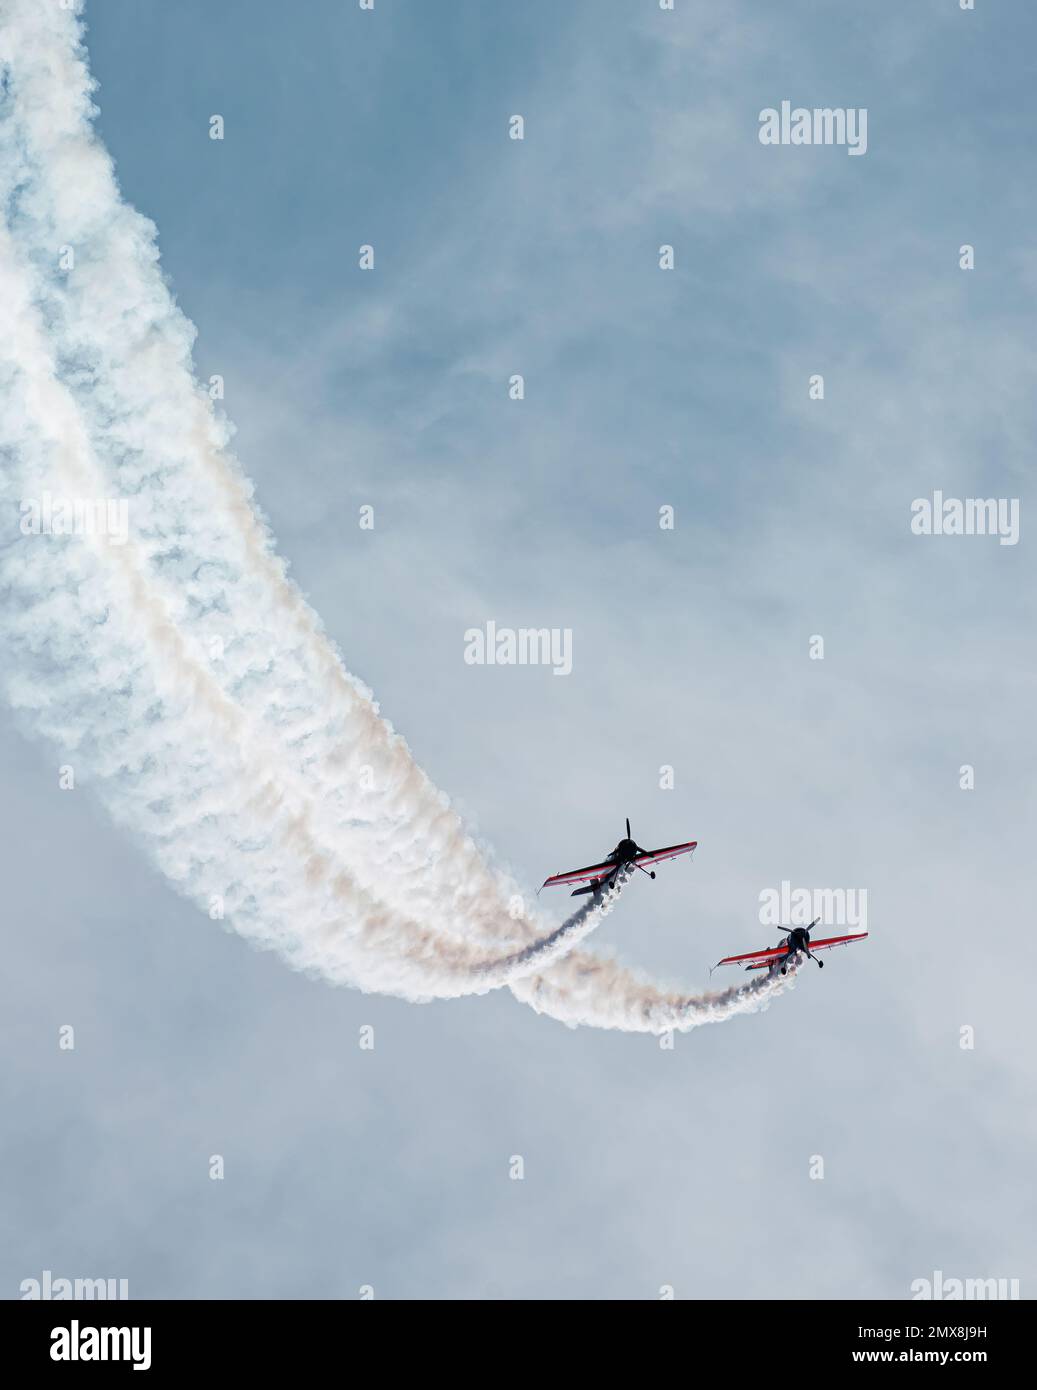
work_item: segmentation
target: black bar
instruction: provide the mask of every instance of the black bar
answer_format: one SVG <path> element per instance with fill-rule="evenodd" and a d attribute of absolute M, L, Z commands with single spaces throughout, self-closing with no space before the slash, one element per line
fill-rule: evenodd
<path fill-rule="evenodd" d="M 541 1366 L 551 1343 L 563 1342 L 555 1355 L 583 1378 L 597 1366 L 612 1379 L 618 1368 L 614 1358 L 631 1356 L 647 1376 L 694 1369 L 696 1380 L 705 1373 L 749 1372 L 754 1358 L 801 1377 L 828 1371 L 848 1378 L 917 1365 L 933 1372 L 996 1370 L 1003 1378 L 1029 1351 L 1030 1302 L 1023 1301 L 682 1302 L 649 1311 L 632 1303 L 618 1318 L 612 1302 L 533 1302 L 516 1318 L 515 1304 L 487 1300 L 474 1306 L 433 1301 L 352 1301 L 240 1301 L 8 1302 L 2 1306 L 4 1364 L 32 1377 L 50 1372 L 67 1380 L 99 1372 L 106 1375 L 133 1374 L 133 1382 L 192 1376 L 260 1374 L 267 1380 L 279 1374 L 355 1373 L 364 1364 L 368 1374 L 412 1372 L 425 1378 L 485 1379 L 487 1366 L 477 1373 L 470 1354 L 476 1343 L 495 1351 L 489 1363 L 498 1369 L 502 1352 L 512 1374 Z M 83 1359 L 101 1345 L 92 1329 L 138 1329 L 135 1344 L 124 1333 L 103 1342 L 130 1359 L 100 1361 Z M 133 1373 L 133 1356 L 142 1363 L 142 1373 Z"/>

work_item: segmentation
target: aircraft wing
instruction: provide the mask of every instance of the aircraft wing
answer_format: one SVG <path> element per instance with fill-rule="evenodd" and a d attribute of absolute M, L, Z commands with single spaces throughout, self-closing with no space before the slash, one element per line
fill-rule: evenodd
<path fill-rule="evenodd" d="M 692 853 L 697 847 L 697 841 L 692 841 L 639 854 L 634 862 L 643 866 L 656 863 L 682 855 Z"/>
<path fill-rule="evenodd" d="M 776 960 L 783 958 L 788 954 L 787 947 L 783 944 L 778 946 L 722 958 L 716 965 L 731 964 L 743 964 L 747 969 L 751 969 L 767 967 Z"/>
<path fill-rule="evenodd" d="M 860 932 L 833 937 L 810 942 L 810 949 L 812 953 L 842 945 L 850 944 L 867 938 L 869 932 Z"/>
<path fill-rule="evenodd" d="M 774 947 L 727 957 L 716 964 L 742 964 L 747 969 L 758 969 L 768 967 L 777 960 L 783 958 L 788 952 L 788 948 L 783 944 Z M 866 939 L 868 932 L 863 932 L 810 941 L 810 951 L 826 950 L 838 946 Z"/>
<path fill-rule="evenodd" d="M 541 887 L 561 885 L 580 882 L 586 879 L 592 881 L 606 878 L 616 870 L 616 864 L 607 861 L 579 869 L 567 871 L 548 877 Z"/>

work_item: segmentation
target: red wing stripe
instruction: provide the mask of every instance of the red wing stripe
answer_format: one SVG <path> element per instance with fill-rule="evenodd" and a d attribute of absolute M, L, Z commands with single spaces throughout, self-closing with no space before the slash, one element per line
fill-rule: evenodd
<path fill-rule="evenodd" d="M 601 863 L 583 868 L 567 871 L 554 875 L 546 879 L 543 886 L 551 886 L 574 882 L 585 878 L 590 879 L 607 876 L 615 866 L 607 863 Z"/>
<path fill-rule="evenodd" d="M 544 881 L 543 887 L 559 885 L 608 876 L 617 868 L 613 862 L 604 862 L 579 869 L 567 871 L 551 876 Z M 697 847 L 697 842 L 693 841 L 652 851 L 644 855 L 637 856 L 634 862 L 643 865 L 654 863 L 683 854 L 693 852 Z"/>
<path fill-rule="evenodd" d="M 740 963 L 754 961 L 766 964 L 787 954 L 787 947 L 782 945 L 777 947 L 727 957 L 718 962 L 718 965 Z M 828 949 L 840 945 L 862 940 L 868 936 L 867 931 L 818 940 L 810 942 L 810 950 Z M 757 968 L 755 965 L 746 968 Z"/>
<path fill-rule="evenodd" d="M 753 960 L 765 962 L 787 954 L 786 947 L 780 946 L 723 958 L 718 964 L 736 963 Z"/>
<path fill-rule="evenodd" d="M 823 949 L 842 944 L 846 944 L 864 939 L 868 936 L 868 932 L 861 932 L 809 942 L 811 950 Z"/>
<path fill-rule="evenodd" d="M 652 851 L 644 855 L 637 856 L 635 862 L 642 865 L 657 862 L 683 854 L 693 852 L 697 847 L 697 842 L 686 842 L 686 843 Z"/>

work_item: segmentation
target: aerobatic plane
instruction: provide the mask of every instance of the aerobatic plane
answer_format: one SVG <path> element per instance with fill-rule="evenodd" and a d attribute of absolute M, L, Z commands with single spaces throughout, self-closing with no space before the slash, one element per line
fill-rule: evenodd
<path fill-rule="evenodd" d="M 564 885 L 589 880 L 585 886 L 574 889 L 571 896 L 594 893 L 613 886 L 620 871 L 629 866 L 639 869 L 653 879 L 657 876 L 654 870 L 649 870 L 643 866 L 693 852 L 697 846 L 697 840 L 650 851 L 640 848 L 631 837 L 629 817 L 626 822 L 626 837 L 619 842 L 613 851 L 600 862 L 586 867 L 555 874 L 546 879 L 542 887 Z"/>
<path fill-rule="evenodd" d="M 817 918 L 807 927 L 796 927 L 789 932 L 778 946 L 723 958 L 717 965 L 734 964 L 744 965 L 745 970 L 767 969 L 773 971 L 779 968 L 782 975 L 786 975 L 790 960 L 798 953 L 803 952 L 822 969 L 824 962 L 815 957 L 814 952 L 866 939 L 868 931 L 826 938 L 811 942 L 810 933 L 821 919 Z"/>

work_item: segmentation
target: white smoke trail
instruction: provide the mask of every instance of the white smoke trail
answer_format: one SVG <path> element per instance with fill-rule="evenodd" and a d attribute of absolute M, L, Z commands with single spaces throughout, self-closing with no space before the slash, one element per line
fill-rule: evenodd
<path fill-rule="evenodd" d="M 175 306 L 159 271 L 154 226 L 121 201 L 109 158 L 92 130 L 91 85 L 75 11 L 30 0 L 0 0 L 0 151 L 7 177 L 2 200 L 13 238 L 2 245 L 3 391 L 13 404 L 4 429 L 5 497 L 13 501 L 51 490 L 76 497 L 127 496 L 133 513 L 133 540 L 120 547 L 74 537 L 4 547 L 2 579 L 18 604 L 6 625 L 21 671 L 7 680 L 10 698 L 100 783 L 114 815 L 148 840 L 164 872 L 199 903 L 220 905 L 238 931 L 331 979 L 418 998 L 483 990 L 538 969 L 519 997 L 567 1021 L 624 1027 L 681 1027 L 758 1006 L 775 991 L 758 985 L 697 1001 L 664 996 L 609 963 L 577 955 L 545 971 L 600 923 L 620 890 L 589 902 L 553 932 L 527 905 L 512 880 L 491 866 L 333 647 L 279 559 L 244 478 L 228 450 L 230 432 L 193 378 L 193 328 Z M 71 252 L 75 269 L 61 274 L 58 258 Z"/>
<path fill-rule="evenodd" d="M 123 680 L 142 629 L 159 671 L 141 670 L 129 682 L 142 707 L 113 726 L 123 746 L 133 730 L 156 730 L 141 714 L 161 698 L 166 722 L 188 722 L 188 710 L 174 711 L 178 695 L 215 727 L 224 749 L 207 787 L 167 785 L 156 773 L 183 760 L 138 756 L 131 788 L 116 750 L 95 738 L 95 771 L 121 781 L 109 800 L 117 817 L 152 835 L 164 870 L 202 901 L 224 900 L 235 926 L 327 974 L 420 997 L 489 988 L 540 959 L 587 935 L 612 903 L 591 903 L 542 938 L 508 881 L 486 869 L 459 823 L 340 663 L 274 555 L 247 501 L 247 489 L 197 430 L 216 426 L 187 369 L 191 333 L 157 277 L 151 227 L 119 201 L 107 159 L 84 124 L 87 76 L 68 42 L 64 15 L 15 4 L 3 6 L 2 54 L 8 86 L 2 131 L 8 215 L 36 261 L 33 291 L 47 317 L 47 335 L 77 366 L 61 381 L 13 247 L 3 241 L 4 352 L 20 406 L 20 432 L 5 431 L 18 466 L 4 478 L 12 498 L 41 496 L 50 484 L 60 496 L 95 497 L 120 486 L 148 507 L 142 537 L 113 549 L 91 536 L 92 587 L 110 586 L 103 625 L 75 619 L 61 636 L 39 609 L 75 572 L 74 540 L 27 565 L 24 549 L 5 558 L 7 581 L 23 602 L 9 634 L 39 660 L 29 637 L 46 631 L 48 653 L 64 652 L 64 704 L 42 680 L 14 680 L 15 703 L 37 709 L 39 725 L 71 746 L 78 727 L 98 730 L 120 705 L 88 646 L 99 639 L 122 659 L 107 670 Z M 287 609 L 297 632 L 264 633 L 259 666 L 240 668 L 223 689 L 191 628 L 190 600 L 205 613 L 235 614 Z M 320 728 L 322 690 L 309 691 L 293 665 L 299 631 L 344 709 L 337 728 Z M 88 252 L 68 281 L 80 298 L 39 268 L 71 232 Z M 365 756 L 370 782 L 354 782 L 364 816 L 342 816 L 344 747 Z M 253 850 L 247 868 L 233 873 L 234 835 L 223 854 L 213 821 L 238 822 L 249 815 L 243 841 Z M 312 904 L 284 901 L 292 861 L 309 887 L 320 886 L 322 927 L 314 942 Z M 170 533 L 180 555 L 192 547 L 188 598 L 162 575 Z M 361 970 L 345 944 L 350 937 L 385 947 L 391 962 Z M 198 495 L 199 456 L 234 524 L 218 531 L 219 497 Z M 258 844 L 271 871 L 264 905 L 255 885 Z M 292 745 L 312 743 L 314 731 L 326 738 L 293 768 L 286 759 Z M 440 887 L 440 901 L 414 903 L 413 887 L 432 882 Z M 314 802 L 315 768 L 339 802 Z M 401 914 L 401 881 L 410 894 L 421 927 Z M 138 475 L 146 442 L 146 468 L 164 485 L 143 490 Z M 131 615 L 133 631 L 118 647 L 116 614 Z M 143 339 L 126 321 L 151 303 Z M 198 730 L 181 729 L 182 746 L 206 746 Z M 150 377 L 137 369 L 157 344 L 159 360 Z M 58 207 L 75 172 L 77 195 L 63 214 Z M 204 808 L 205 837 L 184 807 Z M 263 701 L 243 699 L 242 686 L 263 690 Z M 471 936 L 493 943 L 493 952 L 473 949 Z M 397 888 L 395 903 L 385 905 L 384 881 Z M 355 863 L 368 866 L 367 883 L 357 884 Z M 250 582 L 249 564 L 274 592 Z M 90 677 L 75 684 L 67 673 L 77 669 Z M 195 433 L 183 440 L 182 418 Z M 43 460 L 35 475 L 25 461 Z"/>
<path fill-rule="evenodd" d="M 108 491 L 129 498 L 149 575 L 183 642 L 234 702 L 281 746 L 319 803 L 318 814 L 362 885 L 446 936 L 520 945 L 543 933 L 543 923 L 523 904 L 516 885 L 490 869 L 460 822 L 383 719 L 366 691 L 348 672 L 276 556 L 268 533 L 251 506 L 249 486 L 226 450 L 229 430 L 216 419 L 191 370 L 192 327 L 176 308 L 158 272 L 153 226 L 121 201 L 108 157 L 90 128 L 90 83 L 74 22 L 66 10 L 6 0 L 0 53 L 9 77 L 10 152 L 23 156 L 15 213 L 19 243 L 32 247 L 49 335 L 66 367 L 64 375 L 104 463 Z M 76 269 L 65 277 L 54 273 L 58 248 L 71 247 Z"/>
<path fill-rule="evenodd" d="M 794 958 L 785 977 L 778 972 L 761 972 L 748 982 L 698 996 L 663 990 L 611 959 L 573 950 L 554 968 L 526 975 L 510 984 L 513 994 L 535 1010 L 574 1027 L 579 1025 L 653 1034 L 686 1032 L 704 1024 L 720 1022 L 765 1009 L 773 998 L 793 986 L 800 958 Z"/>
<path fill-rule="evenodd" d="M 297 964 L 340 978 L 417 997 L 479 991 L 504 983 L 531 963 L 554 958 L 567 942 L 582 940 L 610 908 L 614 896 L 586 905 L 555 930 L 517 952 L 476 950 L 441 938 L 372 900 L 340 866 L 332 874 L 327 849 L 315 843 L 305 785 L 280 785 L 277 752 L 185 649 L 180 633 L 150 587 L 134 542 L 113 547 L 96 532 L 83 539 L 48 537 L 47 547 L 6 546 L 1 572 L 18 605 L 7 605 L 7 637 L 22 652 L 22 675 L 7 680 L 13 703 L 35 711 L 39 727 L 66 747 L 79 747 L 83 763 L 119 784 L 110 801 L 116 816 L 151 838 L 163 869 L 203 903 L 235 896 L 233 919 L 249 934 L 288 951 Z M 39 496 L 43 481 L 56 486 L 60 495 L 94 496 L 102 479 L 73 400 L 59 381 L 6 228 L 0 228 L 0 363 L 12 408 L 4 417 L 5 496 Z M 301 870 L 308 890 L 323 884 L 325 899 L 316 927 L 312 903 L 294 903 L 284 889 Z M 256 884 L 256 851 L 262 844 L 264 866 L 277 854 L 265 895 Z M 186 750 L 205 748 L 205 778 L 198 782 Z M 134 731 L 144 731 L 141 748 L 127 756 Z M 83 749 L 82 730 L 90 731 L 93 747 Z M 284 920 L 300 923 L 294 934 L 284 929 Z M 147 718 L 160 705 L 162 721 Z M 373 950 L 377 968 L 363 958 Z M 181 751 L 167 741 L 174 731 Z M 142 649 L 153 659 L 141 664 Z"/>

